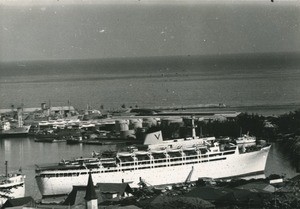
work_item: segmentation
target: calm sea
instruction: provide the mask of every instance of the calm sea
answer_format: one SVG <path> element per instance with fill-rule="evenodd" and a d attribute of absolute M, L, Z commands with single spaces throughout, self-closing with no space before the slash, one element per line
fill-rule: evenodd
<path fill-rule="evenodd" d="M 22 104 L 26 107 L 39 107 L 41 102 L 51 103 L 52 106 L 60 106 L 67 105 L 68 101 L 77 108 L 83 109 L 88 105 L 98 110 L 102 104 L 107 109 L 120 108 L 122 104 L 129 106 L 149 107 L 154 106 L 173 106 L 222 103 L 231 106 L 230 110 L 253 112 L 264 114 L 279 114 L 295 110 L 300 107 L 300 54 L 286 53 L 284 54 L 269 54 L 222 56 L 205 56 L 167 57 L 128 59 L 114 59 L 98 60 L 30 62 L 23 61 L 11 63 L 0 63 L 0 108 L 10 108 L 12 104 L 16 107 Z M 56 162 L 65 159 L 81 156 L 89 156 L 93 150 L 97 151 L 108 148 L 84 145 L 76 146 L 69 146 L 64 143 L 50 144 L 36 143 L 27 137 L 19 139 L 0 139 L 0 173 L 4 173 L 4 160 L 9 161 L 10 170 L 18 170 L 20 166 L 27 176 L 26 183 L 26 193 L 35 197 L 40 196 L 34 178 L 34 172 L 35 164 Z M 296 173 L 289 163 L 286 157 L 280 153 L 275 145 L 271 150 L 267 165 L 266 174 L 274 173 L 281 174 L 285 173 L 289 177 L 294 176 Z"/>
<path fill-rule="evenodd" d="M 68 61 L 28 62 L 0 63 L 0 108 L 9 108 L 13 105 L 18 107 L 23 103 L 25 107 L 39 107 L 41 102 L 50 102 L 52 106 L 58 106 L 67 105 L 69 100 L 76 108 L 82 109 L 89 105 L 97 109 L 103 104 L 106 109 L 120 108 L 123 103 L 128 107 L 133 106 L 145 107 L 154 106 L 173 106 L 204 104 L 217 104 L 222 103 L 241 110 L 261 112 L 262 110 L 269 113 L 282 113 L 300 107 L 300 54 L 259 54 L 253 55 L 201 56 L 144 58 Z"/>

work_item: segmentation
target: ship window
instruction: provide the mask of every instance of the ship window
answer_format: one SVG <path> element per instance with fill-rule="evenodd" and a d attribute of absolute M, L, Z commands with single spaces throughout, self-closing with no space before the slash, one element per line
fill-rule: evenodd
<path fill-rule="evenodd" d="M 195 151 L 185 151 L 183 152 L 187 155 L 185 156 L 197 155 L 197 152 Z"/>
<path fill-rule="evenodd" d="M 179 152 L 170 152 L 168 153 L 170 157 L 180 157 L 183 155 Z"/>
<path fill-rule="evenodd" d="M 158 160 L 154 160 L 155 163 L 161 163 L 166 161 L 166 159 L 162 159 Z"/>
<path fill-rule="evenodd" d="M 154 168 L 161 167 L 166 167 L 166 165 L 158 165 L 153 167 L 156 167 Z"/>
<path fill-rule="evenodd" d="M 210 159 L 210 161 L 214 161 L 225 160 L 227 158 L 221 158 L 217 159 Z"/>
<path fill-rule="evenodd" d="M 149 164 L 151 162 L 148 160 L 146 161 L 139 161 L 138 164 L 139 165 Z"/>
<path fill-rule="evenodd" d="M 209 157 L 221 156 L 220 155 L 222 154 L 210 154 Z"/>
<path fill-rule="evenodd" d="M 152 154 L 152 155 L 154 159 L 165 158 L 165 155 L 162 153 L 154 153 L 156 154 Z"/>
<path fill-rule="evenodd" d="M 45 177 L 51 178 L 49 177 L 55 177 L 55 174 L 45 174 Z"/>
<path fill-rule="evenodd" d="M 147 155 L 140 155 L 136 156 L 139 162 L 140 161 L 145 161 L 149 160 L 149 156 Z"/>
<path fill-rule="evenodd" d="M 181 158 L 174 158 L 169 160 L 172 162 L 179 161 L 181 161 Z"/>
<path fill-rule="evenodd" d="M 110 172 L 115 172 L 115 170 L 108 170 L 104 171 L 105 173 Z"/>
<path fill-rule="evenodd" d="M 147 167 L 141 167 L 137 169 L 146 169 L 151 168 L 149 166 Z"/>
<path fill-rule="evenodd" d="M 181 165 L 181 163 L 177 163 L 172 165 L 175 165 L 173 166 Z"/>
<path fill-rule="evenodd" d="M 197 156 L 189 156 L 185 158 L 187 159 L 185 160 L 197 159 Z"/>
<path fill-rule="evenodd" d="M 231 151 L 229 152 L 224 152 L 223 155 L 225 155 L 234 154 L 235 152 L 236 151 Z"/>

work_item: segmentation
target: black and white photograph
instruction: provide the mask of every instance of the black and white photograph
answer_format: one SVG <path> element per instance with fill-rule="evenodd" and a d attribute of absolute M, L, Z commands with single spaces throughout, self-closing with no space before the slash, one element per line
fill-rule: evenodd
<path fill-rule="evenodd" d="M 50 209 L 220 209 L 300 209 L 300 0 L 0 0 L 0 208 L 27 209 L 33 208 Z"/>

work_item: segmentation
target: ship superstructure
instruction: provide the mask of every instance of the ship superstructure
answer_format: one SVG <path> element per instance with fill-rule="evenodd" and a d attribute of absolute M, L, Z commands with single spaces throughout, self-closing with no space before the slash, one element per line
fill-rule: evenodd
<path fill-rule="evenodd" d="M 88 173 L 91 172 L 95 183 L 119 183 L 126 182 L 130 183 L 131 187 L 139 187 L 140 182 L 145 182 L 151 186 L 184 183 L 187 179 L 190 181 L 197 181 L 200 177 L 221 178 L 226 178 L 260 173 L 264 172 L 265 167 L 270 145 L 258 146 L 254 149 L 245 150 L 241 151 L 237 145 L 229 143 L 221 146 L 214 137 L 202 138 L 193 136 L 189 138 L 173 140 L 162 141 L 161 132 L 160 131 L 149 134 L 146 138 L 144 145 L 135 147 L 129 147 L 128 150 L 118 152 L 111 156 L 95 156 L 91 158 L 79 158 L 74 160 L 64 161 L 52 166 L 38 166 L 36 169 L 36 180 L 42 196 L 66 194 L 71 191 L 73 185 L 87 185 Z"/>

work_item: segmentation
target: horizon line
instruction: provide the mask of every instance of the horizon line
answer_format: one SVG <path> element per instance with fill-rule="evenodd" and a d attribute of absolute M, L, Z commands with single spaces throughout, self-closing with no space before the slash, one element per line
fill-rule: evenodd
<path fill-rule="evenodd" d="M 258 55 L 267 55 L 267 54 L 271 55 L 271 54 L 275 55 L 290 54 L 295 54 L 293 55 L 299 54 L 300 57 L 300 51 L 278 51 L 276 52 L 252 52 L 232 53 L 227 53 L 207 54 L 194 54 L 180 55 L 176 55 L 150 56 L 142 56 L 136 57 L 132 56 L 124 57 L 126 56 L 118 57 L 105 57 L 85 58 L 81 58 L 53 59 L 44 59 L 16 60 L 0 60 L 0 64 L 3 63 L 7 63 L 28 62 L 40 62 L 67 61 L 79 61 L 100 60 L 112 60 L 123 59 L 127 60 L 134 59 L 148 59 L 154 58 L 152 59 L 159 58 L 166 58 L 166 57 L 170 58 L 174 57 L 175 58 L 181 57 L 182 58 L 187 57 L 191 58 L 200 57 L 207 57 L 218 56 L 220 57 L 225 56 L 229 56 Z"/>

